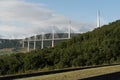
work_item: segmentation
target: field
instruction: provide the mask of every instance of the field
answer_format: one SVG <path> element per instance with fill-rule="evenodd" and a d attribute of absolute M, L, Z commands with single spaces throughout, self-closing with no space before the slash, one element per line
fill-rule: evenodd
<path fill-rule="evenodd" d="M 23 53 L 27 51 L 27 49 L 17 48 L 19 49 L 9 48 L 3 48 L 5 49 L 0 49 L 0 55 L 9 55 L 15 53 L 23 52 Z"/>
<path fill-rule="evenodd" d="M 111 73 L 120 71 L 120 65 L 115 65 L 117 66 L 110 66 L 104 67 L 94 68 L 81 70 L 68 72 L 55 74 L 40 76 L 28 78 L 18 79 L 21 80 L 76 80 L 89 77 L 101 75 Z"/>

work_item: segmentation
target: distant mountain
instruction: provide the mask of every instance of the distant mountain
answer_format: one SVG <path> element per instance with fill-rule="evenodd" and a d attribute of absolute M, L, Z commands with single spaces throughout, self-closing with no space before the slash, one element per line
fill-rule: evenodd
<path fill-rule="evenodd" d="M 13 39 L 15 40 L 11 39 L 12 40 L 8 39 L 0 39 L 0 49 L 7 48 L 17 48 L 21 47 L 20 41 L 22 40 L 19 39 Z"/>

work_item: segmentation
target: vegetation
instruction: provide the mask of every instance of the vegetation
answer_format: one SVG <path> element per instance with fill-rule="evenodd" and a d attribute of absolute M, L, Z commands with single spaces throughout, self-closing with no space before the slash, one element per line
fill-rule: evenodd
<path fill-rule="evenodd" d="M 80 70 L 74 71 L 62 73 L 54 74 L 47 75 L 34 77 L 26 78 L 18 79 L 21 80 L 77 80 L 90 77 L 102 75 L 116 72 L 120 71 L 120 65 L 116 65 L 118 66 L 111 66 L 103 67 L 95 68 Z"/>
<path fill-rule="evenodd" d="M 13 74 L 32 71 L 43 70 L 48 70 L 64 68 L 71 67 L 85 66 L 96 65 L 109 64 L 116 63 L 120 63 L 120 24 L 120 20 L 117 21 L 109 24 L 110 25 L 105 25 L 102 27 L 97 28 L 91 32 L 84 33 L 74 37 L 72 39 L 64 41 L 53 48 L 49 48 L 40 50 L 32 51 L 28 53 L 24 54 L 23 53 L 13 54 L 6 56 L 0 56 L 0 74 L 3 75 L 9 74 Z"/>

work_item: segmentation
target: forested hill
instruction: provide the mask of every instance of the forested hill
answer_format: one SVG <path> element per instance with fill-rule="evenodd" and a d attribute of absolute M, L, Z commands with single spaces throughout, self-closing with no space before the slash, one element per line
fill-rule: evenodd
<path fill-rule="evenodd" d="M 70 40 L 66 42 L 61 43 L 60 46 L 57 46 L 61 49 L 62 48 L 65 53 L 64 54 L 65 58 L 61 58 L 64 59 L 66 59 L 65 62 L 68 61 L 68 67 L 70 64 L 70 66 L 74 65 L 78 66 L 85 65 L 104 64 L 109 63 L 120 62 L 120 20 L 118 20 L 118 21 L 110 23 L 109 25 L 105 25 L 101 27 L 94 29 L 93 31 L 78 35 L 79 36 L 74 37 Z M 65 56 L 69 56 L 69 58 L 67 57 Z"/>
<path fill-rule="evenodd" d="M 28 72 L 32 70 L 47 70 L 63 68 L 70 67 L 86 66 L 95 65 L 109 64 L 116 63 L 120 63 L 120 20 L 117 21 L 112 23 L 111 23 L 108 25 L 103 26 L 95 29 L 93 31 L 81 34 L 78 35 L 69 40 L 66 40 L 57 45 L 53 48 L 49 48 L 40 50 L 32 51 L 26 54 L 21 53 L 17 54 L 13 54 L 9 56 L 0 57 L 0 73 L 1 75 L 6 74 L 13 74 L 24 72 Z"/>
<path fill-rule="evenodd" d="M 90 32 L 84 33 L 74 37 L 70 40 L 68 42 L 64 42 L 58 47 L 66 48 L 67 46 L 76 48 L 77 50 L 81 50 L 77 52 L 81 52 L 82 54 L 82 52 L 87 53 L 85 52 L 90 53 L 96 53 L 105 52 L 103 51 L 110 53 L 116 53 L 117 51 L 117 53 L 119 52 L 120 54 L 120 20 L 117 21 L 109 24 L 110 25 L 105 25 L 101 27 L 97 28 Z M 114 52 L 115 50 L 116 52 Z"/>

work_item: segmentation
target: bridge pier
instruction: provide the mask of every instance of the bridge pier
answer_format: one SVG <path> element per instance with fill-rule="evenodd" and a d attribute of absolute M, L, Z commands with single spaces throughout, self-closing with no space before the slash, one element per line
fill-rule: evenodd
<path fill-rule="evenodd" d="M 68 32 L 68 39 L 72 38 L 71 37 L 71 21 L 69 21 Z"/>
<path fill-rule="evenodd" d="M 31 51 L 30 50 L 30 41 L 34 42 L 33 48 L 35 51 L 36 47 L 36 41 L 40 41 L 41 43 L 41 49 L 45 48 L 44 47 L 44 41 L 51 41 L 51 47 L 54 47 L 55 41 L 56 40 L 61 40 L 70 39 L 71 35 L 71 32 L 70 27 L 72 26 L 69 26 L 69 28 L 68 37 L 66 38 L 55 38 L 55 34 L 54 29 L 52 33 L 52 38 L 50 39 L 45 39 L 44 36 L 45 36 L 43 32 L 41 35 L 41 39 L 37 39 L 37 36 L 35 35 L 33 40 L 29 37 L 27 40 L 23 39 L 23 42 L 22 47 L 25 48 L 25 40 L 27 43 L 27 52 Z"/>
<path fill-rule="evenodd" d="M 29 53 L 30 49 L 30 38 L 28 38 L 28 46 L 27 50 Z"/>
<path fill-rule="evenodd" d="M 41 49 L 43 49 L 44 45 L 44 33 L 42 33 L 42 34 L 41 38 L 42 36 L 41 45 Z"/>
<path fill-rule="evenodd" d="M 23 38 L 22 43 L 22 48 L 25 48 L 24 43 L 25 40 Z"/>
<path fill-rule="evenodd" d="M 35 34 L 34 39 L 34 51 L 36 48 L 36 38 L 37 38 Z"/>
<path fill-rule="evenodd" d="M 52 38 L 52 47 L 54 47 L 54 31 L 53 29 Z"/>

